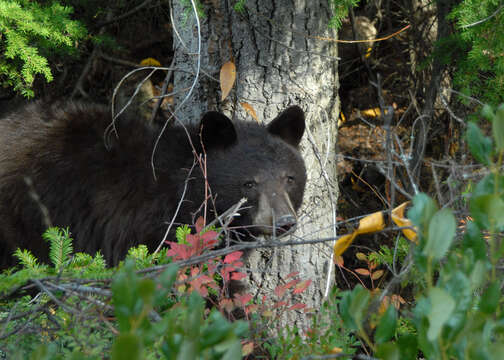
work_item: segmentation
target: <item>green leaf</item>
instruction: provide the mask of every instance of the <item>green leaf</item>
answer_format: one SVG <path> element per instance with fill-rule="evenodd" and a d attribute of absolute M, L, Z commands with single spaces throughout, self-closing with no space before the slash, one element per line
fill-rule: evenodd
<path fill-rule="evenodd" d="M 344 324 L 346 328 L 352 331 L 358 330 L 357 329 L 357 325 L 350 311 L 351 297 L 351 293 L 350 291 L 346 291 L 344 292 L 343 292 L 339 307 L 341 319 L 342 319 Z"/>
<path fill-rule="evenodd" d="M 496 145 L 497 150 L 500 152 L 504 151 L 504 104 L 502 104 L 497 108 L 496 115 L 493 120 L 492 132 Z"/>
<path fill-rule="evenodd" d="M 119 325 L 119 330 L 122 332 L 130 331 L 131 327 L 130 318 L 138 314 L 142 309 L 142 301 L 138 293 L 138 276 L 136 275 L 133 261 L 128 260 L 121 271 L 115 276 L 111 286 L 112 292 L 112 299 L 114 306 L 115 312 Z"/>
<path fill-rule="evenodd" d="M 502 358 L 502 354 L 504 354 L 504 343 L 501 342 L 492 344 L 491 343 L 489 347 L 489 351 L 491 358 L 489 359 L 494 360 L 499 360 Z"/>
<path fill-rule="evenodd" d="M 242 355 L 241 346 L 240 342 L 237 340 L 235 340 L 226 352 L 222 358 L 222 360 L 238 360 L 242 359 Z"/>
<path fill-rule="evenodd" d="M 485 261 L 487 258 L 486 243 L 481 235 L 481 231 L 477 225 L 473 221 L 469 221 L 466 225 L 466 229 L 463 240 L 463 250 L 467 252 L 468 251 L 472 251 L 475 259 L 478 260 Z"/>
<path fill-rule="evenodd" d="M 142 347 L 141 340 L 136 335 L 129 333 L 125 333 L 119 335 L 114 343 L 112 347 L 112 360 L 121 360 L 126 359 L 131 360 L 142 359 Z"/>
<path fill-rule="evenodd" d="M 492 122 L 495 115 L 495 114 L 491 105 L 485 104 L 482 109 L 481 113 L 484 118 Z"/>
<path fill-rule="evenodd" d="M 504 201 L 498 195 L 490 194 L 488 195 L 484 195 L 471 198 L 470 206 L 471 214 L 473 217 L 475 222 L 479 225 L 481 229 L 494 229 L 500 232 L 504 227 L 504 217 L 501 215 L 504 214 Z"/>
<path fill-rule="evenodd" d="M 474 266 L 470 275 L 470 291 L 474 291 L 480 287 L 483 283 L 485 281 L 487 272 L 486 264 L 483 260 L 478 260 L 474 265 Z"/>
<path fill-rule="evenodd" d="M 409 210 L 407 216 L 413 223 L 421 228 L 422 232 L 426 230 L 430 221 L 432 217 L 438 209 L 436 203 L 429 196 L 424 193 L 419 193 L 414 197 L 412 201 L 413 205 Z"/>
<path fill-rule="evenodd" d="M 231 330 L 232 326 L 223 316 L 220 312 L 214 309 L 210 314 L 209 319 L 213 325 L 210 327 L 206 327 L 202 333 L 201 339 L 201 343 L 203 347 L 210 347 L 215 345 L 224 340 L 227 336 Z"/>
<path fill-rule="evenodd" d="M 427 333 L 427 337 L 429 341 L 433 342 L 440 336 L 443 325 L 448 321 L 456 305 L 455 300 L 445 290 L 435 287 L 429 290 L 429 299 L 431 306 L 428 316 L 429 322 L 429 328 Z"/>
<path fill-rule="evenodd" d="M 436 260 L 439 260 L 444 257 L 450 246 L 454 238 L 456 227 L 455 218 L 450 210 L 445 208 L 438 211 L 432 218 L 429 225 L 427 242 L 423 250 L 424 254 L 431 257 Z"/>
<path fill-rule="evenodd" d="M 352 290 L 351 302 L 349 309 L 350 313 L 354 319 L 357 326 L 359 328 L 361 327 L 363 319 L 365 318 L 370 298 L 370 292 L 359 285 Z"/>
<path fill-rule="evenodd" d="M 381 318 L 376 331 L 375 336 L 375 340 L 377 344 L 382 344 L 389 340 L 394 336 L 396 328 L 397 316 L 394 306 L 390 305 L 385 312 Z"/>
<path fill-rule="evenodd" d="M 485 137 L 477 125 L 473 122 L 469 122 L 467 125 L 467 129 L 466 136 L 469 148 L 472 154 L 476 160 L 485 165 L 489 166 L 491 162 L 492 145 L 492 141 L 489 137 Z"/>
<path fill-rule="evenodd" d="M 467 322 L 467 318 L 472 306 L 472 296 L 469 279 L 461 269 L 457 268 L 458 263 L 454 261 L 459 259 L 455 256 L 451 256 L 450 259 L 453 264 L 452 268 L 448 270 L 448 266 L 444 266 L 442 270 L 438 286 L 442 286 L 445 291 L 450 294 L 451 297 L 456 300 L 456 306 L 451 316 L 445 324 L 446 331 L 442 334 L 445 340 L 450 340 L 455 339 L 464 328 Z"/>
<path fill-rule="evenodd" d="M 504 201 L 501 197 L 497 195 L 493 195 L 490 199 L 488 206 L 488 215 L 490 224 L 494 226 L 492 227 L 498 231 L 501 231 L 504 227 Z"/>
<path fill-rule="evenodd" d="M 401 360 L 416 360 L 418 352 L 418 345 L 417 336 L 412 334 L 408 334 L 399 337 L 396 343 L 399 347 L 400 350 Z"/>
<path fill-rule="evenodd" d="M 481 311 L 488 314 L 492 314 L 496 311 L 499 301 L 501 295 L 500 291 L 500 287 L 498 283 L 491 283 L 488 287 L 484 292 L 481 298 L 479 306 Z"/>
<path fill-rule="evenodd" d="M 154 299 L 155 304 L 159 304 L 165 301 L 176 279 L 177 274 L 178 270 L 178 266 L 175 264 L 171 264 L 158 276 L 158 288 L 155 292 L 155 301 Z"/>
<path fill-rule="evenodd" d="M 186 337 L 182 343 L 180 347 L 180 351 L 176 359 L 179 360 L 190 360 L 197 359 L 198 349 L 197 350 L 196 339 L 194 338 L 190 338 Z M 199 334 L 195 334 L 193 335 L 197 335 Z"/>
<path fill-rule="evenodd" d="M 152 301 L 154 296 L 155 288 L 155 284 L 153 280 L 149 279 L 144 279 L 138 282 L 138 292 L 144 303 L 148 305 L 152 304 Z"/>
<path fill-rule="evenodd" d="M 186 332 L 189 334 L 200 334 L 200 328 L 202 324 L 203 320 L 204 302 L 200 295 L 194 290 L 190 295 L 188 301 L 188 306 L 191 310 L 188 314 L 187 319 L 185 324 L 186 328 Z"/>
<path fill-rule="evenodd" d="M 504 189 L 504 175 L 500 175 L 490 174 L 486 176 L 476 185 L 472 194 L 473 197 L 477 197 L 483 195 L 495 194 L 496 189 Z M 497 181 L 497 184 L 494 183 Z"/>
<path fill-rule="evenodd" d="M 401 360 L 401 354 L 398 345 L 394 343 L 385 343 L 378 346 L 378 347 L 376 355 L 379 359 L 388 360 Z"/>
<path fill-rule="evenodd" d="M 352 291 L 347 291 L 343 292 L 342 297 L 340 304 L 340 314 L 343 321 L 346 327 L 352 330 L 358 330 L 361 326 L 362 319 L 363 319 L 369 303 L 370 295 L 368 290 L 364 289 L 361 285 L 356 285 Z"/>

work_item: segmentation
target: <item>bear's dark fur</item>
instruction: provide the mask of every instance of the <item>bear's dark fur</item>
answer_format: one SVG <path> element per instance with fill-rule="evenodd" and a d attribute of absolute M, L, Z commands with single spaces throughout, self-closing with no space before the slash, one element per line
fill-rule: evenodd
<path fill-rule="evenodd" d="M 301 205 L 306 179 L 304 162 L 297 148 L 305 128 L 304 114 L 298 106 L 289 107 L 267 126 L 245 121 L 234 122 L 218 112 L 205 113 L 198 126 L 187 127 L 187 133 L 182 126 L 168 127 L 159 141 L 154 157 L 155 179 L 151 163 L 151 155 L 160 130 L 158 126 L 133 119 L 116 121 L 117 135 L 104 137 L 110 124 L 110 112 L 106 107 L 80 103 L 45 104 L 37 101 L 0 120 L 0 268 L 15 264 L 12 254 L 18 247 L 30 249 L 41 261 L 48 261 L 48 244 L 40 238 L 48 223 L 63 227 L 69 227 L 74 239 L 74 250 L 93 254 L 100 250 L 109 264 L 116 264 L 132 245 L 145 244 L 152 250 L 159 244 L 180 200 L 191 167 L 195 159 L 193 149 L 198 154 L 206 153 L 207 180 L 216 203 L 208 199 L 208 211 L 222 213 L 244 197 L 249 199 L 231 225 L 254 235 L 268 233 L 285 231 L 296 224 L 296 212 Z M 197 164 L 193 169 L 176 223 L 193 223 L 194 217 L 201 215 L 205 194 L 205 182 L 201 168 Z"/>

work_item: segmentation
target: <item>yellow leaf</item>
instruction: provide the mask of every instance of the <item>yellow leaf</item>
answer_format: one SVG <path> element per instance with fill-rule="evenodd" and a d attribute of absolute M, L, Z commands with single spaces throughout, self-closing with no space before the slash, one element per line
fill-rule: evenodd
<path fill-rule="evenodd" d="M 251 354 L 253 351 L 254 347 L 254 343 L 252 342 L 247 342 L 249 343 L 245 343 L 242 347 L 242 356 L 246 356 Z"/>
<path fill-rule="evenodd" d="M 362 261 L 367 261 L 367 257 L 364 253 L 360 252 L 356 253 L 356 258 Z"/>
<path fill-rule="evenodd" d="M 334 253 L 336 257 L 340 256 L 348 247 L 353 241 L 357 235 L 375 232 L 383 229 L 385 226 L 382 212 L 377 212 L 362 218 L 359 222 L 359 227 L 351 234 L 345 235 L 338 239 L 334 247 Z"/>
<path fill-rule="evenodd" d="M 409 202 L 405 202 L 392 210 L 392 220 L 396 225 L 400 227 L 404 227 L 413 226 L 410 220 L 404 217 L 404 213 L 405 209 Z M 415 229 L 402 229 L 403 234 L 411 241 L 417 242 L 417 235 Z"/>
<path fill-rule="evenodd" d="M 140 63 L 141 66 L 161 66 L 161 64 L 158 60 L 148 57 L 150 58 L 147 58 L 143 59 Z"/>
<path fill-rule="evenodd" d="M 262 314 L 264 317 L 273 317 L 273 312 L 269 310 L 264 311 Z"/>
<path fill-rule="evenodd" d="M 340 112 L 340 115 L 338 119 L 338 128 L 344 123 L 346 122 L 346 118 L 343 112 Z"/>
<path fill-rule="evenodd" d="M 335 347 L 330 350 L 330 354 L 339 354 L 343 352 L 343 349 L 339 347 Z"/>
<path fill-rule="evenodd" d="M 222 102 L 229 94 L 234 84 L 236 77 L 236 69 L 235 64 L 231 61 L 230 61 L 221 66 L 220 77 L 221 91 L 222 93 L 221 98 Z"/>
<path fill-rule="evenodd" d="M 342 237 L 337 240 L 335 245 L 334 246 L 334 255 L 337 257 L 343 254 L 344 252 L 349 246 L 353 241 L 357 235 L 356 231 L 354 233 L 342 236 Z"/>
<path fill-rule="evenodd" d="M 356 229 L 357 234 L 363 234 L 376 232 L 384 229 L 385 225 L 383 217 L 383 212 L 379 211 L 381 212 L 376 212 L 363 218 L 359 222 L 359 226 L 357 230 Z"/>
<path fill-rule="evenodd" d="M 344 260 L 342 256 L 340 254 L 339 256 L 335 256 L 334 258 L 334 262 L 337 266 L 341 267 L 344 266 Z"/>
<path fill-rule="evenodd" d="M 252 118 L 259 122 L 257 115 L 254 109 L 250 104 L 244 102 L 240 102 L 241 105 L 248 114 L 252 116 Z"/>
<path fill-rule="evenodd" d="M 379 307 L 378 312 L 380 314 L 386 313 L 385 312 L 390 304 L 390 298 L 389 296 L 385 296 L 382 301 Z"/>
<path fill-rule="evenodd" d="M 374 272 L 373 272 L 371 276 L 372 280 L 376 280 L 383 276 L 384 272 L 383 270 L 378 270 Z"/>
<path fill-rule="evenodd" d="M 381 113 L 380 108 L 373 108 L 371 109 L 363 110 L 361 111 L 361 115 L 369 117 L 376 117 L 380 116 Z"/>

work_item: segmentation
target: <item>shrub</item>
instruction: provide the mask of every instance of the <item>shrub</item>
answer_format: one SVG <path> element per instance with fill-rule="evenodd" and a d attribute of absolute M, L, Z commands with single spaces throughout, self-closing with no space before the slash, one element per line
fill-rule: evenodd
<path fill-rule="evenodd" d="M 63 5 L 56 1 L 44 2 L 39 2 L 27 0 L 0 0 L 0 85 L 4 87 L 12 87 L 26 97 L 33 97 L 32 83 L 37 75 L 42 75 L 46 81 L 50 82 L 53 78 L 48 60 L 55 55 L 70 54 L 75 54 L 76 42 L 86 36 L 86 30 L 81 23 L 70 18 L 73 11 L 71 7 Z"/>

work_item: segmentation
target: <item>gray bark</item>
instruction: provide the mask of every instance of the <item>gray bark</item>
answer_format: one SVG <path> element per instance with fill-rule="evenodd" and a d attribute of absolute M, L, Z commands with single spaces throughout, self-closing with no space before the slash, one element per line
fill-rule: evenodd
<path fill-rule="evenodd" d="M 175 27 L 181 39 L 175 39 L 175 67 L 186 71 L 175 71 L 174 83 L 176 94 L 175 107 L 179 106 L 175 116 L 185 122 L 197 121 L 203 111 L 218 109 L 233 118 L 247 118 L 253 121 L 239 103 L 246 102 L 253 107 L 261 121 L 268 122 L 287 106 L 297 104 L 305 110 L 308 126 L 301 147 L 307 165 L 308 181 L 300 217 L 300 226 L 292 238 L 309 240 L 335 237 L 335 227 L 337 191 L 335 160 L 335 144 L 339 111 L 337 61 L 337 47 L 334 42 L 318 41 L 309 36 L 336 37 L 336 33 L 327 28 L 330 11 L 327 0 L 310 1 L 306 0 L 276 0 L 272 1 L 246 0 L 246 12 L 240 14 L 233 10 L 225 0 L 215 0 L 205 3 L 205 17 L 200 21 L 201 49 L 199 53 L 200 69 L 199 78 L 189 97 L 181 104 L 193 83 L 198 64 L 198 32 L 194 17 L 183 22 L 183 11 L 178 1 L 174 2 Z M 314 282 L 297 300 L 316 310 L 321 303 L 328 281 L 332 286 L 332 242 L 256 250 L 249 255 L 247 265 L 251 271 L 249 287 L 253 295 L 272 297 L 274 288 L 283 282 L 287 274 L 298 270 L 302 279 L 310 279 Z M 222 65 L 230 60 L 234 60 L 237 70 L 237 79 L 233 90 L 227 99 L 220 101 L 219 72 Z M 295 323 L 303 328 L 310 324 L 304 313 L 288 311 L 278 325 Z"/>

